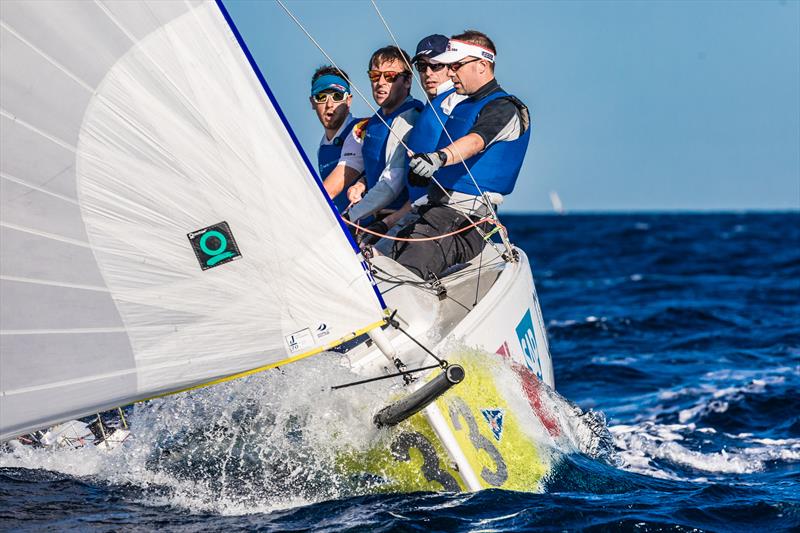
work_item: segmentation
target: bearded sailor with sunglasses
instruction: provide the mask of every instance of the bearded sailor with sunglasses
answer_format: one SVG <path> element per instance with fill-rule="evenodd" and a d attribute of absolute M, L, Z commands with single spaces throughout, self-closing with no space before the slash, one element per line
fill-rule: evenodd
<path fill-rule="evenodd" d="M 345 190 L 356 181 L 363 172 L 364 166 L 361 150 L 361 142 L 366 119 L 355 119 L 350 112 L 352 98 L 348 81 L 349 77 L 344 72 L 333 66 L 322 66 L 313 73 L 310 103 L 324 129 L 318 150 L 318 171 L 326 191 L 341 214 L 349 205 Z"/>
<path fill-rule="evenodd" d="M 530 137 L 530 120 L 527 106 L 501 89 L 494 76 L 496 47 L 489 37 L 480 32 L 471 30 L 451 37 L 446 52 L 431 59 L 448 65 L 448 75 L 453 82 L 457 93 L 469 96 L 451 111 L 435 151 L 413 153 L 410 162 L 409 185 L 427 187 L 428 204 L 418 208 L 419 219 L 399 231 L 399 237 L 416 239 L 441 236 L 466 227 L 490 213 L 487 200 L 496 208 L 503 200 L 503 196 L 512 192 L 522 165 Z M 426 241 L 396 242 L 392 251 L 393 258 L 423 279 L 441 276 L 450 266 L 470 261 L 478 255 L 485 244 L 480 231 L 474 227 L 470 230 L 436 240 Z"/>
<path fill-rule="evenodd" d="M 370 58 L 368 74 L 371 82 L 373 97 L 380 110 L 368 120 L 362 147 L 366 184 L 357 183 L 348 190 L 348 199 L 355 203 L 348 212 L 349 219 L 354 221 L 374 215 L 379 219 L 387 215 L 392 217 L 391 222 L 399 218 L 410 209 L 407 184 L 408 156 L 400 140 L 405 142 L 423 106 L 421 102 L 410 96 L 412 77 L 406 66 L 411 61 L 407 52 L 394 46 L 387 46 L 374 52 Z"/>

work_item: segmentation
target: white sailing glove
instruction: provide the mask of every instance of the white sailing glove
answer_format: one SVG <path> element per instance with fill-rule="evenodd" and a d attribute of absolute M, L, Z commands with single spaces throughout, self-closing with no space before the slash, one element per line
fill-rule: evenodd
<path fill-rule="evenodd" d="M 429 184 L 434 173 L 446 163 L 447 159 L 447 155 L 441 151 L 427 153 L 419 153 L 412 155 L 409 164 L 409 174 L 408 178 L 410 186 L 423 187 Z"/>

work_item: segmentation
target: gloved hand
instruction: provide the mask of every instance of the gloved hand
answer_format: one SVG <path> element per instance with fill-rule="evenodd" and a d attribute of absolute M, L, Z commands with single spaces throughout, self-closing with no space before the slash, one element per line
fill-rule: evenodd
<path fill-rule="evenodd" d="M 430 182 L 433 175 L 438 169 L 442 167 L 447 160 L 446 154 L 441 151 L 436 152 L 413 154 L 410 159 L 408 181 L 410 185 L 417 187 L 427 187 Z"/>
<path fill-rule="evenodd" d="M 359 247 L 366 245 L 372 245 L 378 242 L 382 237 L 365 232 L 358 232 L 356 239 Z M 389 226 L 381 220 L 372 223 L 365 228 L 369 230 L 384 235 L 389 231 Z"/>

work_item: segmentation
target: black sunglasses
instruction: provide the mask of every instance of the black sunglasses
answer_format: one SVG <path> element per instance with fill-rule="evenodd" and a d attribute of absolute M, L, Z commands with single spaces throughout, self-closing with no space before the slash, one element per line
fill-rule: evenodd
<path fill-rule="evenodd" d="M 416 69 L 419 73 L 425 73 L 428 68 L 430 68 L 434 72 L 442 71 L 447 65 L 443 63 L 432 63 L 425 61 L 417 61 L 415 65 Z"/>
<path fill-rule="evenodd" d="M 481 59 L 480 58 L 476 58 L 468 61 L 461 62 L 457 62 L 446 65 L 448 68 L 454 72 L 456 72 L 462 67 L 466 65 L 477 61 L 481 61 Z"/>

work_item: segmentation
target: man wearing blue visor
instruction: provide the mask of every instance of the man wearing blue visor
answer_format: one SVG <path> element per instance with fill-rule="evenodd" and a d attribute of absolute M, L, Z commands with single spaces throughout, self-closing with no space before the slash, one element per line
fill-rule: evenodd
<path fill-rule="evenodd" d="M 318 170 L 326 191 L 341 214 L 349 204 L 345 190 L 357 180 L 364 170 L 364 163 L 361 150 L 361 142 L 364 136 L 358 134 L 358 125 L 363 120 L 354 118 L 350 112 L 352 97 L 347 75 L 343 71 L 331 66 L 322 66 L 313 74 L 310 103 L 324 129 L 324 134 L 321 139 L 318 151 Z"/>

